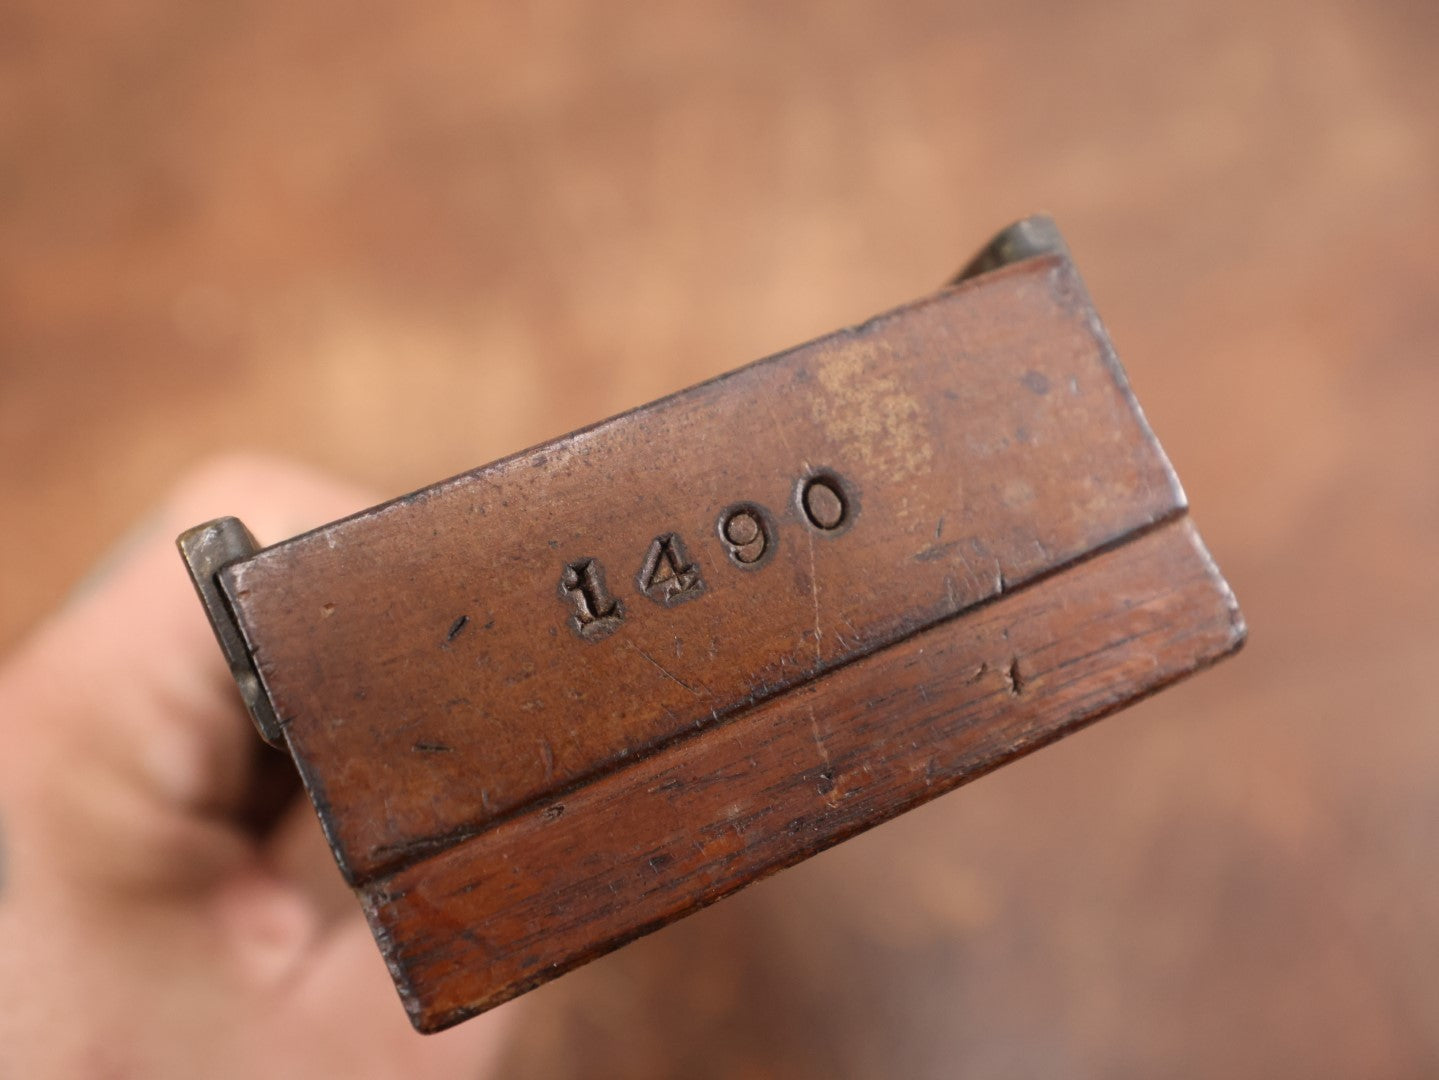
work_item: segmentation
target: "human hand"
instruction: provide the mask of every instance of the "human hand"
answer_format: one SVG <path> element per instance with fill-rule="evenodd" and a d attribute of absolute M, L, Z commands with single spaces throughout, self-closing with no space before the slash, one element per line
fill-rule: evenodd
<path fill-rule="evenodd" d="M 224 514 L 240 515 L 266 543 L 372 504 L 367 494 L 289 465 L 249 458 L 214 462 L 181 484 L 146 528 L 72 601 L 41 625 L 0 668 L 0 1076 L 22 1078 L 400 1077 L 479 1077 L 491 1074 L 512 1008 L 508 1006 L 437 1036 L 412 1031 L 360 911 L 333 864 L 310 805 L 300 796 L 260 835 L 244 822 L 262 748 L 173 545 L 182 529 Z"/>

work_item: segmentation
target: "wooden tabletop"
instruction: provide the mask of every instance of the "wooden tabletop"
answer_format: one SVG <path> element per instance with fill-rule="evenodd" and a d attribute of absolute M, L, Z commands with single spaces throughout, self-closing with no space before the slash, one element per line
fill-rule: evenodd
<path fill-rule="evenodd" d="M 400 494 L 932 291 L 1001 224 L 1040 208 L 1056 215 L 1209 544 L 1246 609 L 1251 643 L 1236 661 L 536 992 L 506 1077 L 1376 1076 L 1429 1074 L 1439 1065 L 1439 482 L 1439 295 L 1438 13 L 1422 4 L 968 4 L 516 5 L 490 0 L 450 11 L 390 2 L 214 8 L 168 0 L 90 5 L 15 0 L 0 23 L 0 647 L 14 643 L 196 456 L 240 447 L 291 456 Z"/>

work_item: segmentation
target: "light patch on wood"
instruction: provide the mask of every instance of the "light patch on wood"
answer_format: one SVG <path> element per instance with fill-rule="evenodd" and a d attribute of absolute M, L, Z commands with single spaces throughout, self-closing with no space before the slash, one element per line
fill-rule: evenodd
<path fill-rule="evenodd" d="M 896 478 L 921 473 L 934 454 L 921 403 L 893 377 L 873 375 L 873 367 L 883 366 L 882 347 L 872 342 L 857 342 L 824 358 L 815 372 L 826 393 L 811 396 L 812 417 L 838 442 L 854 445 L 856 451 L 889 475 Z"/>

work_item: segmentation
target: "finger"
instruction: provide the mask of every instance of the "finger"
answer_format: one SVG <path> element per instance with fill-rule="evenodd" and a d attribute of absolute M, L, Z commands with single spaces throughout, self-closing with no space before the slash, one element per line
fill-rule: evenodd
<path fill-rule="evenodd" d="M 371 503 L 369 494 L 293 465 L 255 458 L 226 458 L 193 472 L 80 596 L 45 623 L 11 661 L 9 674 L 35 742 L 45 742 L 46 772 L 71 802 L 89 803 L 87 817 L 113 817 L 114 807 L 218 817 L 232 811 L 243 797 L 256 738 L 172 541 L 183 528 L 226 513 L 243 517 L 262 540 L 276 540 Z M 128 820 L 99 830 L 97 838 L 132 829 Z"/>
<path fill-rule="evenodd" d="M 271 872 L 302 891 L 309 901 L 323 928 L 353 920 L 359 916 L 358 901 L 340 873 L 320 827 L 316 812 L 308 798 L 299 798 L 292 803 L 265 841 L 265 861 Z"/>

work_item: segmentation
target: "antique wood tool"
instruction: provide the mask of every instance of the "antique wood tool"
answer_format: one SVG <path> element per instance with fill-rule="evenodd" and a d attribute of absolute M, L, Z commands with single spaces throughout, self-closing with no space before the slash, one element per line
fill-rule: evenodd
<path fill-rule="evenodd" d="M 262 550 L 234 518 L 190 529 L 179 543 L 249 709 L 265 739 L 290 752 L 345 877 L 356 891 L 415 1027 L 428 1032 L 456 1023 L 1049 742 L 1235 651 L 1245 635 L 1239 609 L 1189 521 L 1181 488 L 1141 414 L 1068 253 L 1049 219 L 1033 217 L 1001 233 L 952 284 L 935 295 L 546 444 Z"/>

